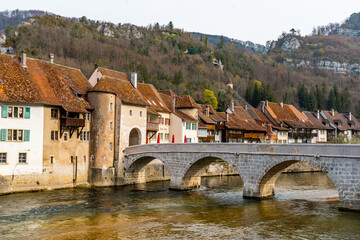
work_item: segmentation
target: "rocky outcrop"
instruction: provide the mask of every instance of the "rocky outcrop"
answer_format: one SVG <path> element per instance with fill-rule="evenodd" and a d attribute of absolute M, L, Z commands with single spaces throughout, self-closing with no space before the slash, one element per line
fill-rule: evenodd
<path fill-rule="evenodd" d="M 311 68 L 315 67 L 322 68 L 335 72 L 335 73 L 346 74 L 350 73 L 355 75 L 360 74 L 360 64 L 355 64 L 343 63 L 332 61 L 318 61 L 313 64 L 310 63 L 310 61 L 303 60 L 299 60 L 288 58 L 283 61 L 283 65 L 293 67 L 307 67 Z"/>
<path fill-rule="evenodd" d="M 4 47 L 3 44 L 5 44 L 6 40 L 6 36 L 4 34 L 0 34 L 0 53 L 5 53 L 10 54 L 14 53 L 14 49 L 11 47 Z"/>
<path fill-rule="evenodd" d="M 336 32 L 336 34 L 350 37 L 360 37 L 360 30 L 349 29 L 345 28 L 338 28 Z"/>
<path fill-rule="evenodd" d="M 346 74 L 344 73 L 360 74 L 360 64 L 355 64 L 343 63 L 328 61 L 318 61 L 320 62 L 316 62 L 315 65 L 316 66 L 320 68 L 324 68 L 337 73 L 341 73 Z"/>
<path fill-rule="evenodd" d="M 113 37 L 115 36 L 114 31 L 111 30 L 108 24 L 104 23 L 105 24 L 100 25 L 97 27 L 97 31 L 101 32 L 104 36 Z"/>
<path fill-rule="evenodd" d="M 285 51 L 292 51 L 299 48 L 301 44 L 300 43 L 298 39 L 294 37 L 286 37 L 283 41 L 282 46 L 281 44 L 281 49 Z"/>

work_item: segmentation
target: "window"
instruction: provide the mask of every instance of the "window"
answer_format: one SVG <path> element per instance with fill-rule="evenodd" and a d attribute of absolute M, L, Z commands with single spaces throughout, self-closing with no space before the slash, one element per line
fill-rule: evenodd
<path fill-rule="evenodd" d="M 132 110 L 129 110 L 129 116 L 132 116 Z"/>
<path fill-rule="evenodd" d="M 109 106 L 109 110 L 112 111 L 113 111 L 113 103 L 111 102 Z"/>
<path fill-rule="evenodd" d="M 192 126 L 192 130 L 196 130 L 197 128 L 196 129 L 197 124 L 195 123 L 193 123 Z"/>
<path fill-rule="evenodd" d="M 66 133 L 64 133 L 64 141 L 67 142 L 68 140 L 68 134 Z"/>
<path fill-rule="evenodd" d="M 7 117 L 10 118 L 24 118 L 24 107 L 10 106 L 8 106 L 7 109 Z"/>
<path fill-rule="evenodd" d="M 86 121 L 90 121 L 91 117 L 91 113 L 86 113 L 84 114 L 84 118 Z"/>
<path fill-rule="evenodd" d="M 53 155 L 51 155 L 50 158 L 50 164 L 54 164 L 55 160 Z"/>
<path fill-rule="evenodd" d="M 169 134 L 167 133 L 165 133 L 165 139 L 168 140 L 169 140 Z"/>
<path fill-rule="evenodd" d="M 84 154 L 83 159 L 84 163 L 86 163 L 86 156 Z"/>
<path fill-rule="evenodd" d="M 187 143 L 191 143 L 191 138 L 186 138 Z"/>
<path fill-rule="evenodd" d="M 113 123 L 114 122 L 110 121 L 109 126 L 110 131 L 114 130 L 113 129 Z"/>
<path fill-rule="evenodd" d="M 51 119 L 58 119 L 58 109 L 51 109 Z"/>
<path fill-rule="evenodd" d="M 3 140 L 12 141 L 29 141 L 29 130 L 9 129 L 2 129 L 2 135 L 5 134 L 2 137 Z M 7 133 L 7 137 L 6 139 L 6 135 Z"/>
<path fill-rule="evenodd" d="M 51 141 L 58 141 L 59 140 L 58 137 L 59 136 L 58 131 L 51 131 Z"/>
<path fill-rule="evenodd" d="M 90 141 L 90 131 L 82 131 L 80 134 L 80 141 L 88 141 L 86 142 Z"/>
<path fill-rule="evenodd" d="M 10 107 L 9 105 L 8 110 L 8 117 L 11 118 L 13 117 L 13 107 Z"/>
<path fill-rule="evenodd" d="M 109 145 L 109 150 L 112 151 L 112 142 L 110 142 Z"/>
<path fill-rule="evenodd" d="M 19 160 L 18 158 L 19 162 L 20 163 L 26 163 L 27 161 L 27 153 L 19 153 Z"/>
<path fill-rule="evenodd" d="M 186 130 L 191 130 L 191 123 L 186 123 Z"/>
<path fill-rule="evenodd" d="M 160 133 L 160 139 L 163 140 L 163 133 Z"/>
<path fill-rule="evenodd" d="M 71 156 L 70 162 L 73 164 L 74 163 L 73 156 Z"/>
<path fill-rule="evenodd" d="M 0 163 L 7 163 L 7 153 L 0 153 Z"/>
<path fill-rule="evenodd" d="M 142 111 L 140 111 L 140 118 L 142 118 Z"/>

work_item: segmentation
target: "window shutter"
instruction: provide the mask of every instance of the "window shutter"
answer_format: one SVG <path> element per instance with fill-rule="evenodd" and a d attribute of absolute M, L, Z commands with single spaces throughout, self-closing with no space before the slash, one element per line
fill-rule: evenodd
<path fill-rule="evenodd" d="M 1 129 L 1 141 L 6 141 L 7 137 L 7 129 Z"/>
<path fill-rule="evenodd" d="M 30 117 L 30 107 L 25 107 L 25 119 L 29 119 Z"/>
<path fill-rule="evenodd" d="M 2 112 L 1 110 L 2 114 L 1 113 L 2 117 L 3 118 L 7 118 L 8 112 L 8 106 L 3 105 L 1 108 Z"/>
<path fill-rule="evenodd" d="M 168 119 L 168 125 L 170 125 L 170 119 Z"/>
<path fill-rule="evenodd" d="M 30 141 L 30 130 L 24 130 L 24 141 Z"/>

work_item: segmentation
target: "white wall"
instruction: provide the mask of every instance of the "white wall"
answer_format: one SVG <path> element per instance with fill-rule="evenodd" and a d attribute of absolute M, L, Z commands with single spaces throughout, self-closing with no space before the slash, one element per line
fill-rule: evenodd
<path fill-rule="evenodd" d="M 286 131 L 277 131 L 278 144 L 279 143 L 293 143 L 294 141 L 295 140 L 291 139 L 292 140 L 291 142 L 289 138 L 288 140 L 288 132 Z"/>
<path fill-rule="evenodd" d="M 186 138 L 191 138 L 191 143 L 198 143 L 198 134 L 197 130 L 198 124 L 197 122 L 187 122 L 191 124 L 191 129 L 186 129 L 186 123 L 184 120 L 183 125 L 183 139 L 184 139 L 186 135 Z M 193 130 L 192 128 L 192 124 L 193 124 L 196 123 L 196 129 Z"/>
<path fill-rule="evenodd" d="M 17 129 L 30 130 L 30 137 L 29 141 L 14 142 L 10 141 L 0 141 L 0 152 L 7 152 L 7 164 L 0 164 L 0 175 L 15 175 L 37 173 L 42 173 L 43 163 L 43 139 L 44 117 L 44 107 L 40 105 L 29 104 L 7 103 L 2 102 L 0 105 L 0 110 L 2 105 L 13 106 L 30 107 L 30 119 L 20 118 L 2 118 L 0 112 L 0 129 Z M 18 163 L 18 159 L 19 153 L 27 153 L 27 163 Z"/>

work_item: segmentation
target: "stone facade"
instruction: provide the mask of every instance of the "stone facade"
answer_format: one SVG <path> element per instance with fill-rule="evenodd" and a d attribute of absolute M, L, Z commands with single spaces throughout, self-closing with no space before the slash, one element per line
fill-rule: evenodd
<path fill-rule="evenodd" d="M 200 184 L 201 176 L 208 165 L 218 159 L 222 159 L 233 166 L 241 177 L 244 183 L 244 192 L 243 196 L 249 198 L 265 198 L 273 196 L 275 183 L 278 177 L 286 168 L 295 163 L 300 162 L 305 162 L 319 169 L 326 174 L 334 184 L 339 194 L 339 207 L 345 209 L 360 210 L 360 148 L 354 145 L 292 144 L 286 145 L 268 144 L 163 144 L 161 145 L 150 145 L 131 147 L 126 150 L 125 155 L 125 179 L 130 177 L 132 182 L 140 183 L 146 180 L 142 172 L 145 166 L 154 159 L 158 159 L 162 161 L 171 176 L 170 183 L 171 188 L 180 190 L 198 187 Z"/>

